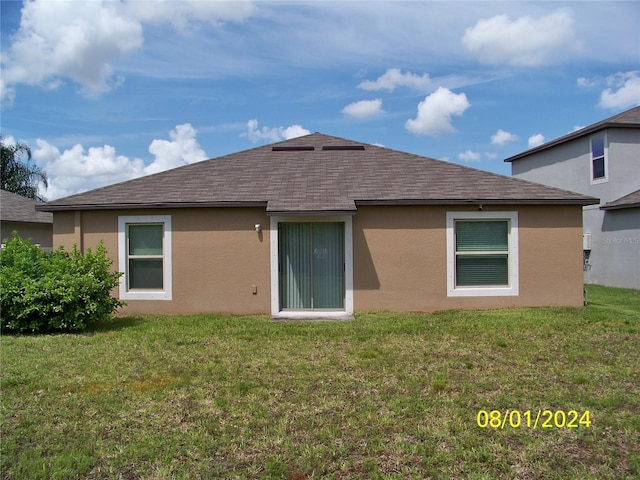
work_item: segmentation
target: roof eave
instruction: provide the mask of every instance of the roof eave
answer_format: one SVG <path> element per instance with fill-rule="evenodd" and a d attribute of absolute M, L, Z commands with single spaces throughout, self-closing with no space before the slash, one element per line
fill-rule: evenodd
<path fill-rule="evenodd" d="M 26 220 L 18 219 L 6 218 L 2 218 L 0 221 L 4 223 L 19 223 L 23 224 L 42 225 L 51 225 L 53 224 L 53 220 Z"/>
<path fill-rule="evenodd" d="M 633 202 L 635 203 L 630 203 L 614 205 L 604 205 L 599 208 L 602 210 L 618 210 L 623 209 L 636 208 L 640 207 L 640 202 Z"/>
<path fill-rule="evenodd" d="M 600 131 L 612 128 L 640 128 L 639 124 L 631 123 L 619 123 L 613 122 L 611 123 L 606 123 L 583 128 L 574 132 L 562 136 L 558 138 L 505 159 L 504 162 L 510 163 L 514 161 L 523 159 L 529 156 L 565 143 Z"/>
<path fill-rule="evenodd" d="M 584 198 L 528 199 L 435 199 L 381 199 L 355 200 L 355 206 L 389 206 L 432 205 L 577 205 L 586 206 L 600 203 L 599 199 L 591 197 Z M 265 208 L 269 205 L 267 201 L 238 202 L 228 201 L 229 202 L 219 201 L 215 202 L 168 202 L 146 203 L 82 204 L 52 205 L 46 204 L 36 206 L 36 210 L 46 212 L 75 211 L 106 210 L 163 209 L 204 208 L 231 208 L 254 207 Z M 315 216 L 322 215 L 352 215 L 356 214 L 356 208 L 320 209 L 267 209 L 267 213 L 272 216 L 283 215 Z"/>
<path fill-rule="evenodd" d="M 403 199 L 381 200 L 357 200 L 355 205 L 362 206 L 391 206 L 395 205 L 399 206 L 406 205 L 579 205 L 583 206 L 592 205 L 600 203 L 599 199 L 591 197 L 567 199 L 569 198 L 550 199 L 459 199 Z"/>
<path fill-rule="evenodd" d="M 267 215 L 276 217 L 277 216 L 295 216 L 299 217 L 304 216 L 304 217 L 308 216 L 312 217 L 319 216 L 352 216 L 357 213 L 355 209 L 344 209 L 342 210 L 268 210 Z"/>
<path fill-rule="evenodd" d="M 232 208 L 249 207 L 267 207 L 267 201 L 246 201 L 242 202 L 228 201 L 217 201 L 215 202 L 171 202 L 137 203 L 89 204 L 73 204 L 51 205 L 47 204 L 36 206 L 37 211 L 51 212 L 62 211 L 110 210 L 156 209 L 195 208 L 212 208 L 228 207 Z"/>

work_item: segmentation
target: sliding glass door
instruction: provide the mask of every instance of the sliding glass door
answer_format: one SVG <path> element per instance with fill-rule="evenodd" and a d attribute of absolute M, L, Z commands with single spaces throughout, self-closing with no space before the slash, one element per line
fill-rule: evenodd
<path fill-rule="evenodd" d="M 278 226 L 279 246 L 279 276 L 280 310 L 344 310 L 345 288 L 344 223 L 335 222 L 302 223 L 290 222 L 280 222 Z"/>

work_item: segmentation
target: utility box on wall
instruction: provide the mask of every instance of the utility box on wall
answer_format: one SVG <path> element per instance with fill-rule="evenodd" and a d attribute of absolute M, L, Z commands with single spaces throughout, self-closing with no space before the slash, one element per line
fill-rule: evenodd
<path fill-rule="evenodd" d="M 591 250 L 592 248 L 592 240 L 591 233 L 586 233 L 584 234 L 583 235 L 583 250 Z"/>

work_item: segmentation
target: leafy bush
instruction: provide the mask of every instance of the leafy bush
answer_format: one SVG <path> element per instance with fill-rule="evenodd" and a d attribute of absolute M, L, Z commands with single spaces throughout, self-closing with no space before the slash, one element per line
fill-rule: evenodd
<path fill-rule="evenodd" d="M 110 291 L 117 286 L 121 273 L 111 271 L 112 260 L 107 257 L 105 248 L 101 241 L 94 253 L 90 248 L 83 256 L 75 245 L 70 253 L 63 249 L 47 252 L 14 234 L 0 255 L 0 327 L 3 332 L 34 332 L 81 331 L 110 315 L 124 303 L 110 295 Z"/>

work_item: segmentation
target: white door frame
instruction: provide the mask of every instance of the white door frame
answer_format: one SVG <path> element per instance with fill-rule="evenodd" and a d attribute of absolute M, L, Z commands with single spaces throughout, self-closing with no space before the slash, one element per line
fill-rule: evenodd
<path fill-rule="evenodd" d="M 271 279 L 271 316 L 275 318 L 344 318 L 353 316 L 354 311 L 353 302 L 353 245 L 352 216 L 294 216 L 270 216 L 270 257 Z M 279 222 L 297 222 L 306 223 L 337 222 L 344 223 L 344 241 L 345 277 L 345 297 L 344 310 L 282 311 L 280 308 L 279 249 L 278 226 Z"/>

